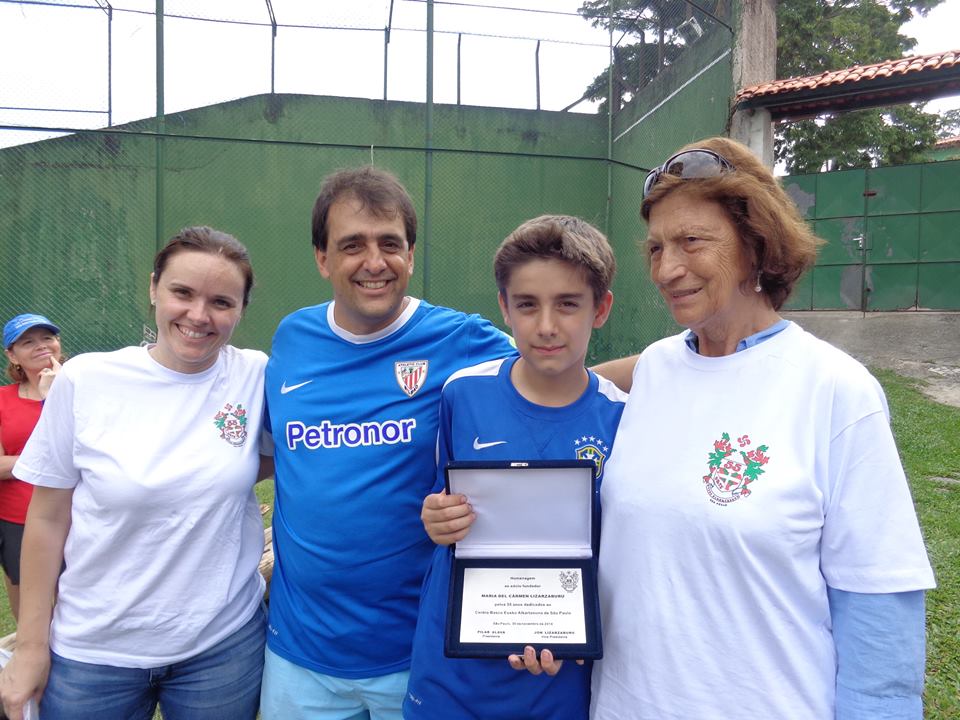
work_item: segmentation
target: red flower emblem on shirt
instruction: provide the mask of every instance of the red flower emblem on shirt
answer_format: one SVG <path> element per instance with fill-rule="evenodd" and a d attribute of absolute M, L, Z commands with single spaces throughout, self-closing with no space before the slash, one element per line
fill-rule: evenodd
<path fill-rule="evenodd" d="M 738 445 L 748 450 L 734 450 L 730 441 L 730 435 L 725 432 L 713 444 L 714 450 L 708 454 L 708 473 L 702 477 L 710 500 L 716 504 L 724 506 L 752 494 L 749 485 L 758 479 L 765 471 L 762 467 L 769 463 L 770 457 L 766 454 L 769 449 L 765 444 L 750 449 L 750 437 L 745 434 L 737 438 Z"/>

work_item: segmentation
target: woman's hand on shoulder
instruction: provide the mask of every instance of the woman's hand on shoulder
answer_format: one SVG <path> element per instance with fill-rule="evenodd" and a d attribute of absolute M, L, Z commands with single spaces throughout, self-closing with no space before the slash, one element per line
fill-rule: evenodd
<path fill-rule="evenodd" d="M 50 667 L 50 651 L 48 645 L 31 643 L 18 646 L 12 657 L 0 674 L 0 699 L 5 713 L 10 720 L 22 720 L 24 707 L 32 699 L 39 702 L 47 683 Z"/>
<path fill-rule="evenodd" d="M 422 508 L 421 517 L 425 530 L 433 542 L 439 545 L 449 545 L 464 539 L 476 517 L 464 494 L 450 495 L 445 492 L 430 494 L 424 500 Z"/>

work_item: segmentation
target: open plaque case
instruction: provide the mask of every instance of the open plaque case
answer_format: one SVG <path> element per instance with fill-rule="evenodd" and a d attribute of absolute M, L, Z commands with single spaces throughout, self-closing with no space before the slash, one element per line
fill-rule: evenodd
<path fill-rule="evenodd" d="M 454 546 L 444 652 L 449 657 L 505 657 L 511 653 L 522 653 L 525 645 L 550 649 L 556 658 L 602 658 L 602 646 L 596 570 L 598 510 L 594 489 L 596 467 L 592 461 L 452 462 L 445 468 L 447 493 L 466 495 L 477 516 L 466 538 Z"/>

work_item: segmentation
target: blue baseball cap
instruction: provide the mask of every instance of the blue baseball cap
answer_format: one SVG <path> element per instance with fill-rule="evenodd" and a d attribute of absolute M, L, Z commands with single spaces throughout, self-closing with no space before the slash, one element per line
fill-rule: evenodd
<path fill-rule="evenodd" d="M 4 327 L 3 336 L 4 347 L 9 348 L 28 330 L 35 327 L 44 327 L 49 329 L 56 334 L 60 334 L 60 329 L 46 317 L 41 315 L 40 314 L 20 314 L 8 321 Z"/>

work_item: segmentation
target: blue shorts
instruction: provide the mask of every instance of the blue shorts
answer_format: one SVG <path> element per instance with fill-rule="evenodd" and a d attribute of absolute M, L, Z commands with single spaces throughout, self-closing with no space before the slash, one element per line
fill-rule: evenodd
<path fill-rule="evenodd" d="M 40 702 L 40 713 L 43 720 L 152 720 L 158 702 L 165 720 L 255 720 L 258 706 L 266 632 L 265 612 L 262 603 L 252 619 L 237 632 L 196 656 L 171 665 L 145 669 L 116 667 L 73 661 L 52 653 L 49 680 Z"/>
<path fill-rule="evenodd" d="M 267 720 L 402 720 L 401 708 L 407 687 L 409 670 L 371 678 L 353 679 L 340 678 L 319 673 L 292 663 L 267 649 L 265 655 L 264 673 L 261 696 L 261 719 Z"/>

